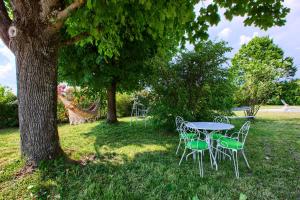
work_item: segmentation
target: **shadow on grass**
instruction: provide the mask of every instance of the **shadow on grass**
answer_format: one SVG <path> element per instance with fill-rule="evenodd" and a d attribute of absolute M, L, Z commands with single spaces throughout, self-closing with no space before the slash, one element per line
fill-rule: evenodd
<path fill-rule="evenodd" d="M 98 156 L 101 155 L 101 149 L 106 150 L 104 149 L 113 151 L 128 146 L 128 148 L 132 148 L 135 150 L 139 148 L 147 146 L 155 150 L 155 146 L 158 147 L 163 147 L 164 149 L 171 148 L 169 147 L 175 148 L 174 143 L 178 138 L 176 133 L 169 135 L 160 132 L 156 129 L 149 123 L 146 127 L 142 121 L 136 122 L 131 125 L 129 124 L 131 123 L 122 121 L 113 125 L 103 122 L 93 128 L 88 132 L 83 135 L 87 137 L 92 136 L 96 138 L 94 144 L 95 151 L 97 152 Z"/>
<path fill-rule="evenodd" d="M 246 145 L 246 153 L 252 169 L 252 174 L 248 171 L 241 157 L 239 158 L 240 178 L 235 180 L 232 163 L 228 160 L 220 162 L 218 171 L 211 169 L 207 152 L 204 164 L 204 178 L 199 178 L 198 163 L 190 159 L 178 166 L 180 155 L 174 155 L 178 140 L 177 135 L 166 135 L 156 131 L 150 124 L 145 128 L 143 123 L 138 123 L 133 126 L 128 122 L 121 122 L 117 125 L 110 125 L 103 123 L 97 125 L 83 135 L 86 137 L 95 137 L 94 147 L 96 152 L 95 158 L 84 166 L 65 163 L 59 160 L 51 163 L 45 163 L 39 167 L 40 180 L 29 190 L 36 199 L 53 199 L 57 198 L 64 199 L 191 199 L 196 196 L 200 199 L 239 199 L 241 194 L 245 195 L 248 199 L 294 199 L 300 191 L 300 176 L 297 170 L 298 162 L 291 159 L 285 159 L 290 155 L 285 143 L 277 143 L 266 137 L 262 141 L 258 141 L 265 133 L 274 131 L 261 126 L 266 122 L 259 120 L 251 127 L 249 138 Z M 272 147 L 268 160 L 265 159 L 265 143 Z M 268 127 L 282 126 L 278 121 L 273 121 Z M 237 129 L 241 126 L 242 122 L 236 122 Z M 293 135 L 293 132 L 288 134 Z"/>

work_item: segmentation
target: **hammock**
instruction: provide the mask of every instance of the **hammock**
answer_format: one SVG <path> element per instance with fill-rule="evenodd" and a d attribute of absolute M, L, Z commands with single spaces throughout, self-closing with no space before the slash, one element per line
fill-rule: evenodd
<path fill-rule="evenodd" d="M 99 102 L 96 102 L 91 105 L 88 109 L 82 109 L 78 107 L 71 101 L 67 99 L 67 98 L 60 94 L 58 94 L 58 98 L 64 105 L 68 112 L 69 120 L 70 124 L 73 125 L 79 124 L 87 122 L 95 121 L 97 117 L 98 113 L 99 106 Z"/>

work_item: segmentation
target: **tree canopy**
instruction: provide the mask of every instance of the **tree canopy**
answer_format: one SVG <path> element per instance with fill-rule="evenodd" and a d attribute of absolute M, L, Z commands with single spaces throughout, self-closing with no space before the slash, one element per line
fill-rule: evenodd
<path fill-rule="evenodd" d="M 174 118 L 179 115 L 190 121 L 195 120 L 209 120 L 216 112 L 223 113 L 227 112 L 232 107 L 232 85 L 228 76 L 228 71 L 225 65 L 228 58 L 224 55 L 231 50 L 225 42 L 215 42 L 209 41 L 207 42 L 202 42 L 197 45 L 197 51 L 187 52 L 183 52 L 177 56 L 173 62 L 166 62 L 159 59 L 154 62 L 158 67 L 151 86 L 152 89 L 153 103 L 151 111 L 155 122 L 161 127 L 173 128 L 174 122 Z"/>
<path fill-rule="evenodd" d="M 159 41 L 160 46 L 163 47 L 166 35 L 176 42 L 184 44 L 186 40 L 195 44 L 201 39 L 208 39 L 207 31 L 210 26 L 218 24 L 220 20 L 219 9 L 221 8 L 225 10 L 225 17 L 230 20 L 235 16 L 245 16 L 244 25 L 254 25 L 263 29 L 266 29 L 275 25 L 284 25 L 285 21 L 285 17 L 289 11 L 289 8 L 284 7 L 281 0 L 255 1 L 246 2 L 240 1 L 217 0 L 207 4 L 203 3 L 199 13 L 195 13 L 194 6 L 201 1 L 196 0 L 163 1 L 140 0 L 136 1 L 128 0 L 115 0 L 111 1 L 87 0 L 86 5 L 81 8 L 70 17 L 66 23 L 66 31 L 70 37 L 76 37 L 75 40 L 80 40 L 81 45 L 88 44 L 92 44 L 96 45 L 99 53 L 109 57 L 120 54 L 118 50 L 124 43 L 123 38 L 129 38 L 131 41 L 136 40 L 143 40 L 146 32 L 152 38 Z M 172 36 L 167 34 L 172 33 Z"/>
<path fill-rule="evenodd" d="M 293 77 L 296 71 L 296 68 L 293 63 L 293 59 L 290 57 L 285 57 L 283 50 L 274 43 L 273 40 L 268 37 L 254 37 L 248 44 L 244 44 L 236 54 L 232 60 L 232 66 L 230 69 L 235 84 L 237 88 L 235 95 L 236 102 L 241 105 L 252 106 L 249 115 L 255 115 L 257 112 L 261 104 L 266 103 L 276 88 L 276 82 Z"/>

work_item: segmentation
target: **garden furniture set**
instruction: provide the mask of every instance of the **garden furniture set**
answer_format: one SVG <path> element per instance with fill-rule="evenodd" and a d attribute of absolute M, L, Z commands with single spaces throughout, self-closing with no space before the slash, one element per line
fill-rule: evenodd
<path fill-rule="evenodd" d="M 209 154 L 210 162 L 212 168 L 218 169 L 218 165 L 217 160 L 225 159 L 228 158 L 233 161 L 235 176 L 239 179 L 238 156 L 238 152 L 241 152 L 247 166 L 250 170 L 250 167 L 244 151 L 244 147 L 247 136 L 249 131 L 250 125 L 250 121 L 246 121 L 243 125 L 238 132 L 235 132 L 229 135 L 228 131 L 233 129 L 234 125 L 230 124 L 228 118 L 224 116 L 219 116 L 215 118 L 213 122 L 190 122 L 184 121 L 182 117 L 177 116 L 175 120 L 176 124 L 176 129 L 179 134 L 179 143 L 176 152 L 178 154 L 180 147 L 184 144 L 184 151 L 181 157 L 179 164 L 180 166 L 185 156 L 187 161 L 188 156 L 193 155 L 193 159 L 198 159 L 199 163 L 199 170 L 201 178 L 204 174 L 203 165 L 203 155 L 206 150 Z"/>

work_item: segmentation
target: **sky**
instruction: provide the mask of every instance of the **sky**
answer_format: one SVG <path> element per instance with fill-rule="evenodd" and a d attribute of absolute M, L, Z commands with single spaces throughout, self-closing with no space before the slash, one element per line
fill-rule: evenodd
<path fill-rule="evenodd" d="M 288 7 L 292 9 L 291 10 L 286 19 L 287 19 L 285 26 L 279 27 L 273 27 L 265 31 L 253 26 L 244 26 L 242 17 L 236 17 L 231 21 L 226 20 L 222 14 L 221 18 L 221 22 L 216 26 L 211 27 L 209 30 L 210 39 L 215 40 L 223 40 L 227 41 L 229 46 L 233 48 L 232 52 L 228 55 L 231 57 L 238 51 L 241 45 L 246 43 L 250 41 L 254 36 L 267 36 L 271 37 L 278 46 L 284 50 L 286 56 L 290 56 L 294 58 L 294 64 L 297 66 L 298 70 L 295 77 L 300 78 L 300 0 L 287 0 L 283 3 Z M 4 44 L 0 38 L 0 85 L 4 85 L 9 87 L 16 93 L 17 89 L 16 82 L 16 73 L 15 60 L 14 56 L 10 51 Z M 199 10 L 202 5 L 200 2 L 195 8 L 195 10 Z"/>

